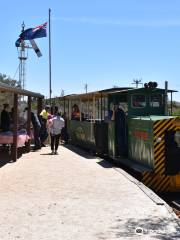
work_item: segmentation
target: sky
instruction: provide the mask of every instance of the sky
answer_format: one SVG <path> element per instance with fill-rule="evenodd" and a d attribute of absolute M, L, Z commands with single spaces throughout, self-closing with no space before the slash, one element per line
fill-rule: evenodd
<path fill-rule="evenodd" d="M 19 64 L 18 53 L 15 43 L 21 31 L 22 22 L 26 23 L 24 29 L 34 27 L 48 21 L 48 9 L 51 8 L 51 29 L 52 61 L 52 96 L 59 96 L 62 90 L 67 94 L 85 92 L 85 84 L 88 84 L 88 91 L 94 91 L 102 89 L 110 88 L 114 86 L 125 87 L 133 87 L 132 83 L 134 79 L 142 79 L 143 84 L 150 81 L 156 81 L 159 87 L 164 87 L 165 81 L 168 81 L 168 88 L 180 91 L 180 0 L 53 0 L 49 1 L 39 0 L 33 0 L 26 2 L 21 0 L 17 1 L 5 1 L 1 0 L 1 12 L 0 16 L 1 38 L 0 50 L 1 56 L 0 72 L 18 80 L 19 75 L 17 69 Z M 26 62 L 26 75 L 25 88 L 32 91 L 41 93 L 49 98 L 49 80 L 48 37 L 35 40 L 43 55 L 39 59 L 31 48 L 28 51 L 28 58 Z M 175 100 L 180 101 L 180 92 L 173 95 Z"/>

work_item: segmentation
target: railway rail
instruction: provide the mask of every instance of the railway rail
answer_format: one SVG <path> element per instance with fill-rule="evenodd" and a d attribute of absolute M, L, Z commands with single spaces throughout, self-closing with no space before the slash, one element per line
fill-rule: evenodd
<path fill-rule="evenodd" d="M 165 194 L 160 194 L 160 197 L 165 200 L 168 204 L 169 205 L 171 206 L 176 215 L 180 218 L 180 198 L 179 193 L 163 193 Z"/>

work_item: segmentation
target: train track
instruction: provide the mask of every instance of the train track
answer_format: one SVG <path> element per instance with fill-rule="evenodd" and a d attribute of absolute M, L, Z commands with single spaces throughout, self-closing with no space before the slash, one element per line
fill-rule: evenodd
<path fill-rule="evenodd" d="M 179 196 L 180 194 L 178 193 L 166 193 L 158 195 L 165 200 L 168 204 L 169 205 L 171 206 L 176 215 L 180 218 L 180 196 Z"/>

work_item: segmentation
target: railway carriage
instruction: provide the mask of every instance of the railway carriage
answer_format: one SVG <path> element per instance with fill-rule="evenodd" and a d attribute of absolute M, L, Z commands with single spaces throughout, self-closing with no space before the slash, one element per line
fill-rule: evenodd
<path fill-rule="evenodd" d="M 67 130 L 70 143 L 80 146 L 101 155 L 108 156 L 116 161 L 119 161 L 131 168 L 141 173 L 143 183 L 154 190 L 158 192 L 180 191 L 180 118 L 177 116 L 170 116 L 172 113 L 172 107 L 169 114 L 167 114 L 167 93 L 171 93 L 171 103 L 173 90 L 168 90 L 157 88 L 155 83 L 148 83 L 145 87 L 136 89 L 128 88 L 114 88 L 83 94 L 75 94 L 62 97 L 56 99 L 56 104 L 58 104 L 62 112 L 66 112 L 67 120 Z"/>

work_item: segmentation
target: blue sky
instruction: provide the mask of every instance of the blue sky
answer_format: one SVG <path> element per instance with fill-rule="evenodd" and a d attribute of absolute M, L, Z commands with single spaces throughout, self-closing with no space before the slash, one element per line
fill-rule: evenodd
<path fill-rule="evenodd" d="M 92 91 L 100 89 L 110 88 L 114 86 L 132 86 L 133 79 L 141 79 L 144 83 L 150 81 L 157 81 L 160 87 L 163 87 L 165 81 L 169 81 L 169 88 L 180 91 L 180 0 L 69 0 L 33 1 L 27 2 L 19 0 L 20 1 L 1 1 L 1 12 L 0 16 L 1 36 L 0 52 L 1 54 L 1 64 L 0 72 L 8 75 L 14 77 L 18 64 L 17 50 L 14 44 L 21 30 L 21 25 L 24 20 L 26 28 L 34 27 L 48 20 L 48 8 L 52 9 L 51 19 L 52 23 L 52 96 L 60 95 L 62 88 L 66 94 L 84 92 L 84 85 L 88 83 L 88 91 Z M 48 38 L 36 39 L 36 41 L 44 56 L 38 59 L 32 50 L 28 50 L 28 59 L 26 65 L 26 89 L 39 92 L 49 97 L 48 49 Z M 175 100 L 180 101 L 180 93 L 174 94 Z M 15 78 L 18 79 L 18 73 Z"/>

